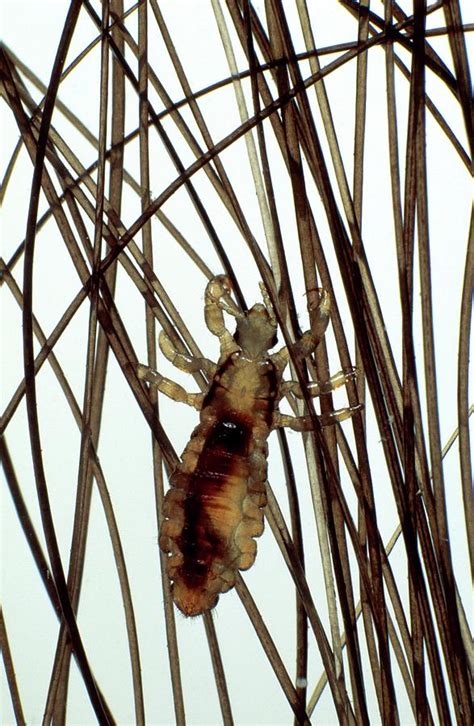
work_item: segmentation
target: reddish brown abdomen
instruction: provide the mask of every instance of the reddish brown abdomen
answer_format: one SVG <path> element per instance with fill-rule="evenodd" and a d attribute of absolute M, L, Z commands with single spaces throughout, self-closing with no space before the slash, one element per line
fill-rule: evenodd
<path fill-rule="evenodd" d="M 163 524 L 160 539 L 161 548 L 170 554 L 168 561 L 168 573 L 173 583 L 173 597 L 178 607 L 187 615 L 196 615 L 215 606 L 220 593 L 234 586 L 237 569 L 246 569 L 253 564 L 256 553 L 255 538 L 263 533 L 263 507 L 266 502 L 265 440 L 270 429 L 275 397 L 271 395 L 276 382 L 274 370 L 267 366 L 258 381 L 264 383 L 259 389 L 260 397 L 252 399 L 249 411 L 243 409 L 239 388 L 232 385 L 233 363 L 229 358 L 221 367 L 205 400 L 201 414 L 201 422 L 195 431 L 183 455 L 183 463 L 171 479 L 172 489 L 166 494 L 164 513 L 167 518 Z M 218 382 L 223 377 L 226 387 Z"/>
<path fill-rule="evenodd" d="M 178 545 L 184 557 L 184 563 L 180 570 L 180 574 L 190 587 L 200 587 L 208 575 L 212 562 L 216 558 L 225 560 L 231 522 L 236 515 L 234 497 L 229 496 L 229 486 L 239 480 L 245 484 L 248 477 L 247 457 L 250 434 L 248 425 L 234 420 L 224 420 L 215 424 L 208 437 L 194 472 L 190 477 L 188 495 L 184 505 L 184 518 L 185 522 L 182 533 L 178 540 Z"/>

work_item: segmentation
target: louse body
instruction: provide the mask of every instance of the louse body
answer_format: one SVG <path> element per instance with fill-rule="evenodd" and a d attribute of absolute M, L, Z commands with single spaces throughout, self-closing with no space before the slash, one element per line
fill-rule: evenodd
<path fill-rule="evenodd" d="M 264 305 L 258 304 L 242 314 L 230 298 L 230 282 L 226 276 L 217 276 L 208 283 L 205 298 L 205 316 L 209 329 L 220 338 L 221 356 L 217 367 L 206 359 L 196 359 L 177 353 L 163 332 L 160 337 L 161 350 L 177 367 L 189 371 L 205 369 L 212 378 L 207 394 L 188 394 L 182 387 L 143 365 L 138 368 L 139 376 L 171 397 L 200 409 L 200 421 L 183 453 L 182 462 L 171 476 L 171 487 L 165 497 L 159 545 L 167 555 L 167 573 L 171 581 L 173 598 L 178 608 L 187 616 L 196 616 L 214 607 L 220 595 L 234 586 L 237 571 L 247 569 L 254 563 L 257 546 L 254 538 L 261 535 L 264 529 L 263 510 L 266 504 L 267 454 L 267 439 L 273 427 L 288 426 L 301 432 L 311 427 L 310 417 L 291 417 L 278 412 L 278 401 L 287 393 L 302 397 L 296 381 L 282 382 L 282 376 L 289 357 L 286 347 L 271 356 L 268 351 L 276 342 L 276 322 L 266 296 Z M 315 348 L 327 326 L 329 318 L 329 296 L 321 290 L 316 327 L 299 340 L 299 355 L 306 355 Z M 323 385 L 314 382 L 307 388 L 311 396 L 335 389 L 355 374 L 352 369 L 349 373 L 339 373 Z M 328 424 L 351 416 L 358 406 L 334 412 L 321 423 Z M 237 332 L 232 336 L 224 325 L 223 310 L 237 318 Z"/>

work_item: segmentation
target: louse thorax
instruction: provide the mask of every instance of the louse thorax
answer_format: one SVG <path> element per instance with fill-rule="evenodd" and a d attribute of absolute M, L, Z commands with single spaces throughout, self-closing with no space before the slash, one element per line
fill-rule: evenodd
<path fill-rule="evenodd" d="M 251 428 L 255 428 L 263 418 L 266 425 L 270 427 L 281 376 L 276 367 L 270 359 L 262 356 L 256 359 L 248 358 L 242 351 L 235 351 L 229 355 L 220 367 L 214 379 L 213 385 L 204 403 L 203 410 L 208 402 L 218 413 L 219 417 L 228 416 L 232 417 L 233 413 L 241 415 L 248 419 Z"/>
<path fill-rule="evenodd" d="M 207 415 L 206 409 L 210 406 L 220 418 L 228 417 L 232 418 L 233 413 L 243 416 L 249 420 L 249 425 L 253 428 L 252 422 L 259 427 L 259 422 L 263 419 L 266 425 L 270 426 L 278 391 L 281 374 L 272 361 L 267 351 L 277 343 L 276 325 L 264 305 L 256 304 L 247 312 L 237 317 L 237 327 L 233 338 L 238 349 L 221 357 L 218 368 L 209 391 L 204 400 L 202 411 Z"/>

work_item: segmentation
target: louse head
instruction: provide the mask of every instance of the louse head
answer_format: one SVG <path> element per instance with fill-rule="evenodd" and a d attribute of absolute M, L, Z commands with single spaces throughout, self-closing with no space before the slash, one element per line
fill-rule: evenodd
<path fill-rule="evenodd" d="M 277 341 L 277 327 L 276 322 L 267 309 L 265 305 L 261 304 L 256 304 L 243 315 L 237 317 L 237 326 L 234 338 L 246 356 L 252 359 L 259 358 L 275 345 Z"/>

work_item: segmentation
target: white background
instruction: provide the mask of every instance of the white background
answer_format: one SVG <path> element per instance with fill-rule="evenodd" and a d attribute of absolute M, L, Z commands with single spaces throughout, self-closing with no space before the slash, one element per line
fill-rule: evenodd
<path fill-rule="evenodd" d="M 174 723 L 162 606 L 149 430 L 112 356 L 107 381 L 106 400 L 99 453 L 121 532 L 136 610 L 148 723 Z M 428 160 L 434 300 L 442 439 L 443 443 L 456 427 L 456 373 L 460 294 L 470 205 L 468 175 L 428 114 Z M 9 494 L 2 488 L 2 600 L 18 682 L 28 724 L 40 723 L 56 644 L 58 626 L 16 518 Z M 119 723 L 134 723 L 132 687 L 122 606 L 102 509 L 95 491 L 79 620 L 79 625 L 94 672 Z M 401 334 L 387 158 L 383 50 L 374 48 L 369 55 L 369 92 L 363 237 L 399 364 Z M 288 724 L 292 716 L 236 593 L 223 595 L 214 616 L 237 724 Z M 65 570 L 68 563 L 80 436 L 51 369 L 45 365 L 37 379 L 42 444 L 52 508 Z M 193 90 L 229 75 L 209 2 L 202 0 L 189 2 L 160 2 Z M 294 668 L 294 598 L 291 580 L 269 531 L 259 541 L 256 565 L 244 576 L 292 677 Z M 3 2 L 4 42 L 47 84 L 65 16 L 67 2 Z M 218 358 L 217 344 L 202 322 L 204 279 L 156 221 L 153 227 L 156 271 L 207 357 Z M 48 334 L 79 287 L 78 279 L 53 222 L 38 233 L 35 258 L 34 313 Z M 187 718 L 191 724 L 220 723 L 220 714 L 202 622 L 177 617 Z M 32 165 L 23 149 L 6 197 L 2 217 L 2 255 L 7 261 L 25 234 Z M 199 173 L 195 180 L 213 221 L 239 274 L 249 304 L 259 298 L 256 269 L 235 228 Z M 60 87 L 59 96 L 97 136 L 98 130 L 99 51 L 98 47 Z M 2 296 L 3 329 L 2 410 L 22 377 L 21 311 L 5 289 Z M 348 174 L 351 179 L 355 64 L 342 68 L 328 80 L 330 100 Z M 453 553 L 462 599 L 467 606 L 470 598 L 456 446 L 447 458 L 446 471 Z M 41 532 L 23 401 L 6 432 L 16 471 L 37 532 Z M 55 349 L 81 405 L 83 393 L 88 310 L 83 306 Z M 216 274 L 222 270 L 204 230 L 182 190 L 163 208 Z M 266 248 L 242 141 L 222 156 L 259 244 Z M 381 532 L 387 540 L 396 526 L 395 510 L 369 403 L 369 431 Z M 317 20 L 317 45 L 356 39 L 357 24 L 336 2 L 311 3 Z M 139 356 L 145 361 L 144 303 L 121 270 L 117 302 Z M 238 124 L 231 87 L 201 101 L 216 142 Z M 181 452 L 196 421 L 195 412 L 163 399 L 160 412 L 173 446 Z M 96 722 L 85 691 L 73 664 L 68 723 L 87 724 Z M 295 456 L 306 537 L 315 537 L 300 436 L 289 434 Z M 182 96 L 159 40 L 154 35 L 150 61 L 173 99 Z M 56 112 L 53 123 L 85 164 L 94 161 L 95 151 Z M 440 85 L 428 76 L 428 86 L 464 145 L 465 137 L 459 112 Z M 176 175 L 152 133 L 156 157 L 151 186 L 156 197 Z M 286 515 L 286 498 L 276 437 L 272 435 L 269 477 Z M 297 244 L 287 179 L 282 177 L 281 207 L 286 244 Z M 318 553 L 308 554 L 308 577 L 315 598 L 321 593 L 321 618 L 328 625 Z M 86 13 L 81 13 L 70 55 L 71 59 L 97 35 Z M 13 118 L 3 109 L 2 153 L 5 165 L 19 136 Z M 335 724 L 335 714 L 328 688 L 315 713 L 318 724 Z M 307 321 L 300 266 L 295 255 L 292 271 L 303 325 Z M 123 222 L 130 224 L 139 214 L 139 201 L 128 191 L 124 200 Z M 311 633 L 310 693 L 322 670 Z M 138 178 L 138 145 L 135 141 L 126 152 L 126 168 Z M 159 370 L 195 390 L 187 377 L 168 366 L 161 355 Z M 13 723 L 3 678 L 1 723 Z M 393 564 L 402 590 L 406 574 L 403 557 L 396 552 Z M 135 129 L 138 120 L 137 103 L 130 103 L 126 130 Z M 410 708 L 403 695 L 399 698 L 403 723 L 412 723 Z M 398 79 L 399 107 L 406 108 L 407 83 Z M 377 722 L 376 703 L 367 678 L 373 718 Z M 182 143 L 178 150 L 189 164 L 194 159 Z M 432 41 L 447 62 L 444 40 Z M 18 285 L 22 285 L 22 264 L 14 270 Z M 404 138 L 405 114 L 401 113 L 400 134 Z M 332 264 L 329 235 L 324 243 Z M 339 392 L 336 405 L 344 405 L 344 392 Z M 417 358 L 422 371 L 421 346 Z"/>

